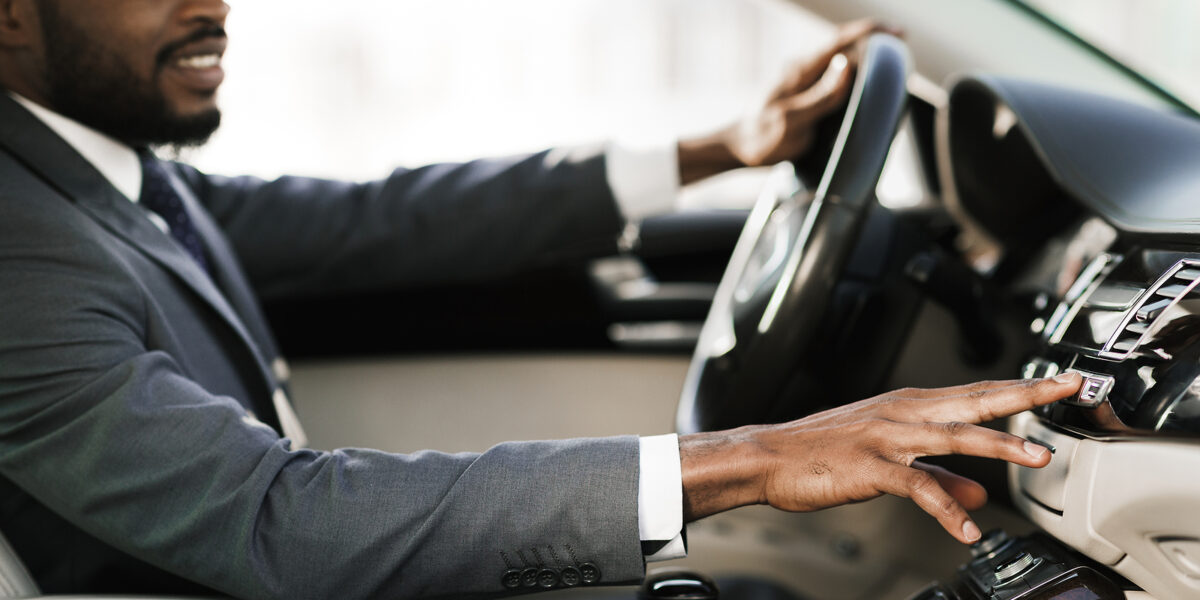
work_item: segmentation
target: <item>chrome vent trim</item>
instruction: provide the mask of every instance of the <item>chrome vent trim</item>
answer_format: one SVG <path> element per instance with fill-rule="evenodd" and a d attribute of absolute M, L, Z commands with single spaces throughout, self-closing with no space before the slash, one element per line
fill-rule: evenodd
<path fill-rule="evenodd" d="M 1071 323 L 1092 294 L 1097 289 L 1107 276 L 1122 260 L 1122 256 L 1109 253 L 1101 253 L 1088 263 L 1066 293 L 1047 322 L 1043 331 L 1044 338 L 1052 345 L 1059 344 Z"/>
<path fill-rule="evenodd" d="M 1173 306 L 1188 296 L 1200 293 L 1200 260 L 1186 259 L 1178 262 L 1164 272 L 1138 299 L 1132 308 L 1125 313 L 1119 326 L 1098 354 L 1100 358 L 1117 361 L 1125 360 L 1135 353 L 1155 328 L 1156 321 Z"/>

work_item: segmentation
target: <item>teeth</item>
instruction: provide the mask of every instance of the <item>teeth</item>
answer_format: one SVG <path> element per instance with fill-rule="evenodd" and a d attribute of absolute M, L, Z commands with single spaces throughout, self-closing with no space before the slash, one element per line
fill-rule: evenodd
<path fill-rule="evenodd" d="M 177 65 L 184 68 L 202 69 L 215 67 L 219 66 L 221 58 L 219 54 L 207 54 L 185 57 L 178 60 Z"/>

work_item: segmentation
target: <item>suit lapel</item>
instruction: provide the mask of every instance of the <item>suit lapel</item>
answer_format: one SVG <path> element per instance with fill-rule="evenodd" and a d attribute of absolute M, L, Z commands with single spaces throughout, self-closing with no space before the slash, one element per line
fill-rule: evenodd
<path fill-rule="evenodd" d="M 273 390 L 274 385 L 265 359 L 245 326 L 213 281 L 187 253 L 147 219 L 141 210 L 119 192 L 85 159 L 48 127 L 5 94 L 0 93 L 0 146 L 4 147 L 51 186 L 73 201 L 87 214 L 112 233 L 139 250 L 169 271 L 207 303 L 233 329 L 256 358 L 269 395 Z M 207 244 L 224 244 L 209 219 L 197 217 L 200 211 L 190 193 L 185 194 L 189 212 L 207 225 L 201 232 Z M 220 260 L 214 266 L 218 273 L 229 267 L 230 255 L 224 245 L 214 253 Z M 177 188 L 182 187 L 173 175 L 173 182 Z"/>

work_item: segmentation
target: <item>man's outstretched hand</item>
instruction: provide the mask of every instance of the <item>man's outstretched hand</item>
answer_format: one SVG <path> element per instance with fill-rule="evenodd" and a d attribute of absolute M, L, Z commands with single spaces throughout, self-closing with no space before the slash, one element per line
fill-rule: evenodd
<path fill-rule="evenodd" d="M 1077 392 L 1082 381 L 1076 373 L 1046 379 L 987 382 L 940 389 L 902 389 L 784 424 L 742 427 L 734 430 L 680 436 L 685 521 L 690 521 L 739 506 L 764 503 L 788 511 L 811 511 L 891 494 L 910 498 L 939 521 L 952 536 L 967 544 L 978 540 L 981 533 L 966 511 L 983 505 L 987 494 L 978 483 L 916 460 L 924 456 L 959 454 L 999 459 L 1030 467 L 1044 467 L 1051 458 L 1046 448 L 1009 434 L 976 425 L 1060 400 Z"/>
<path fill-rule="evenodd" d="M 733 168 L 767 165 L 800 157 L 815 140 L 817 126 L 821 119 L 841 107 L 849 95 L 858 58 L 858 45 L 871 33 L 880 32 L 899 33 L 873 21 L 863 20 L 839 26 L 835 40 L 826 48 L 792 68 L 772 91 L 760 109 L 753 114 L 710 135 L 681 141 L 678 145 L 680 180 L 684 185 Z"/>

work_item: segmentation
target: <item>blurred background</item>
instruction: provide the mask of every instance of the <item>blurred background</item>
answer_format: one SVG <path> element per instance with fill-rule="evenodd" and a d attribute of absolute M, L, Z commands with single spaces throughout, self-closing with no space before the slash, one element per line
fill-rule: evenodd
<path fill-rule="evenodd" d="M 552 145 L 592 142 L 614 137 L 637 143 L 708 129 L 733 119 L 762 98 L 792 60 L 806 55 L 831 39 L 832 27 L 783 0 L 355 0 L 332 4 L 322 0 L 259 0 L 234 3 L 227 27 L 232 40 L 226 60 L 227 79 L 221 91 L 226 123 L 208 146 L 191 158 L 199 167 L 215 172 L 271 176 L 287 172 L 361 179 L 383 175 L 393 167 L 537 150 Z"/>
<path fill-rule="evenodd" d="M 615 138 L 635 143 L 708 130 L 734 118 L 756 105 L 788 65 L 831 39 L 832 26 L 787 0 L 349 0 L 334 4 L 321 0 L 256 0 L 234 4 L 228 27 L 231 37 L 222 96 L 226 124 L 208 146 L 185 156 L 203 169 L 219 173 L 271 176 L 290 173 L 358 179 L 379 177 L 394 167 L 530 151 L 550 146 Z M 1195 0 L 1027 0 L 1029 4 L 1193 102 L 1200 100 L 1200 49 L 1193 33 L 1200 28 L 1200 3 Z"/>

